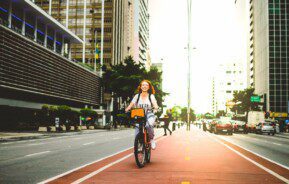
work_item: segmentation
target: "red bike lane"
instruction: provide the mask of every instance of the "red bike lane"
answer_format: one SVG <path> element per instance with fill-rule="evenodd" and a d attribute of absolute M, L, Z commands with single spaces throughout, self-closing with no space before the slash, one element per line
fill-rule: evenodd
<path fill-rule="evenodd" d="M 158 140 L 157 147 L 152 153 L 151 163 L 145 165 L 145 167 L 140 169 L 136 166 L 134 158 L 132 154 L 133 150 L 131 149 L 124 152 L 77 170 L 52 181 L 51 183 L 153 183 L 178 183 L 182 184 L 195 183 L 286 183 L 289 178 L 289 170 L 276 166 L 269 168 L 263 159 L 251 157 L 237 147 L 232 148 L 237 149 L 243 154 L 256 161 L 257 165 L 253 163 L 228 148 L 226 145 L 231 146 L 222 140 L 218 140 L 218 138 L 210 136 L 200 131 L 193 128 L 190 132 L 183 129 L 174 132 L 172 136 L 165 137 Z M 265 170 L 257 164 L 266 165 Z M 272 171 L 270 174 L 267 170 Z"/>

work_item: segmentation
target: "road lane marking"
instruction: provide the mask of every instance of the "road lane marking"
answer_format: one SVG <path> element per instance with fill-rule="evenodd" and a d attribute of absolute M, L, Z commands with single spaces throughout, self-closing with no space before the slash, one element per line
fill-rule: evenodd
<path fill-rule="evenodd" d="M 122 157 L 122 158 L 115 161 L 95 171 L 89 174 L 84 177 L 77 180 L 71 183 L 72 184 L 78 184 L 94 176 L 108 168 L 128 158 L 133 155 L 133 153 L 129 153 L 131 154 L 124 156 L 126 157 Z"/>
<path fill-rule="evenodd" d="M 42 145 L 46 143 L 36 143 L 32 144 L 28 144 L 28 146 L 29 146 Z"/>
<path fill-rule="evenodd" d="M 77 137 L 79 138 L 73 138 L 73 140 L 78 140 L 82 138 Z"/>
<path fill-rule="evenodd" d="M 286 183 L 289 183 L 289 180 L 286 178 L 282 176 L 267 168 L 246 156 L 234 149 L 228 145 L 224 143 L 219 140 L 218 139 L 216 135 L 211 135 L 207 133 L 206 133 L 207 135 L 217 142 L 223 145 L 240 156 L 257 166 L 262 169 L 274 176 L 282 181 Z M 246 149 L 239 145 L 234 143 L 234 142 L 223 137 L 220 137 L 220 138 L 233 144 L 243 149 L 256 155 L 261 157 L 262 158 L 286 169 L 289 170 L 289 168 L 288 167 L 281 164 L 275 162 L 254 152 Z"/>
<path fill-rule="evenodd" d="M 117 137 L 113 138 L 113 140 L 117 140 L 121 138 L 120 137 Z"/>
<path fill-rule="evenodd" d="M 282 144 L 276 143 L 273 142 L 273 144 L 277 145 L 282 146 Z"/>
<path fill-rule="evenodd" d="M 253 160 L 248 157 L 247 157 L 238 151 L 232 148 L 224 143 L 220 141 L 215 138 L 214 138 L 216 142 L 217 142 L 223 145 L 229 149 L 245 159 L 254 164 L 260 168 L 264 170 L 277 178 L 286 183 L 289 183 L 289 180 L 286 178 L 282 176 L 267 168 Z"/>
<path fill-rule="evenodd" d="M 94 142 L 91 142 L 83 144 L 84 146 L 96 143 Z"/>
<path fill-rule="evenodd" d="M 276 162 L 270 159 L 259 154 L 244 147 L 238 144 L 231 140 L 224 138 L 220 137 L 220 138 L 233 144 L 247 151 L 260 157 L 279 166 L 285 169 L 289 170 L 289 167 Z"/>
<path fill-rule="evenodd" d="M 27 155 L 24 157 L 29 157 L 37 155 L 45 154 L 50 152 L 52 151 L 43 151 L 45 152 L 41 152 Z"/>
<path fill-rule="evenodd" d="M 14 143 L 12 142 L 9 142 L 5 143 L 1 143 L 5 145 L 6 145 Z"/>
<path fill-rule="evenodd" d="M 106 159 L 117 155 L 134 148 L 135 147 L 130 147 L 126 149 L 125 149 L 113 154 L 107 156 L 102 158 L 86 164 L 76 168 L 68 171 L 59 175 L 53 177 L 45 180 L 41 182 L 37 183 L 40 184 L 45 184 L 49 182 L 53 181 L 57 179 L 67 175 L 71 173 L 86 167 L 88 166 L 96 163 Z M 155 141 L 157 142 L 165 138 L 166 137 L 158 137 L 159 139 Z"/>
<path fill-rule="evenodd" d="M 183 182 L 180 183 L 182 184 L 189 184 L 191 183 L 187 181 L 183 181 Z"/>
<path fill-rule="evenodd" d="M 190 157 L 186 156 L 188 157 L 185 157 L 185 160 L 188 161 L 190 160 Z"/>

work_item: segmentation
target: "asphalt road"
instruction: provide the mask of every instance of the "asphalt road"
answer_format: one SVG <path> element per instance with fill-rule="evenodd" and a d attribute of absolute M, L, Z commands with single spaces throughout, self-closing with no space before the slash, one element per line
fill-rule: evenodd
<path fill-rule="evenodd" d="M 43 139 L 34 139 L 30 140 L 0 143 L 0 183 L 36 183 L 66 172 L 71 170 L 117 153 L 133 146 L 134 134 L 133 128 L 128 130 L 100 132 L 92 134 L 84 134 L 68 136 L 47 138 Z M 222 138 L 269 159 L 286 166 L 289 167 L 289 139 L 273 136 L 249 134 L 235 134 L 232 136 L 220 135 L 216 135 L 217 137 Z M 163 129 L 156 129 L 157 136 L 161 136 L 163 133 Z"/>
<path fill-rule="evenodd" d="M 254 134 L 240 134 L 236 133 L 232 136 L 227 136 L 223 135 L 219 135 L 226 140 L 238 145 L 262 156 L 272 160 L 278 163 L 286 166 L 289 167 L 289 139 L 281 137 L 275 136 L 264 135 Z"/>
<path fill-rule="evenodd" d="M 108 156 L 129 148 L 133 146 L 134 134 L 134 129 L 127 129 L 129 130 L 115 131 L 108 131 L 91 134 L 84 134 L 49 138 L 43 139 L 34 139 L 30 140 L 0 143 L 0 183 L 36 183 L 78 167 Z M 162 133 L 162 129 L 158 129 L 157 132 Z"/>

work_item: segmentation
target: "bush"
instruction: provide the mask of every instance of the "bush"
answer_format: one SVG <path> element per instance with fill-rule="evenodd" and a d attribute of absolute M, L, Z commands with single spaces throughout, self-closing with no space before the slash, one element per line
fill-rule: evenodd
<path fill-rule="evenodd" d="M 83 125 L 89 125 L 87 126 L 94 125 L 95 121 L 96 121 L 98 116 L 97 112 L 96 112 L 93 110 L 89 108 L 84 108 L 80 110 L 80 114 L 82 118 Z"/>

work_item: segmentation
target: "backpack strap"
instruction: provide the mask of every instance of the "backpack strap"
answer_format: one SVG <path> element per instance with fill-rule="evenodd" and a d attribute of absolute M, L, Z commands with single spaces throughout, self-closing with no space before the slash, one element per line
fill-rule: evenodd
<path fill-rule="evenodd" d="M 152 102 L 151 97 L 151 93 L 149 93 L 149 100 L 151 104 L 151 107 L 153 105 Z M 140 97 L 140 93 L 139 93 L 137 98 L 136 105 L 138 104 Z"/>
<path fill-rule="evenodd" d="M 140 98 L 140 93 L 139 92 L 137 99 L 136 104 L 137 106 Z"/>
<path fill-rule="evenodd" d="M 151 106 L 153 106 L 151 98 L 151 93 L 149 93 L 149 100 L 151 104 Z"/>

